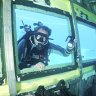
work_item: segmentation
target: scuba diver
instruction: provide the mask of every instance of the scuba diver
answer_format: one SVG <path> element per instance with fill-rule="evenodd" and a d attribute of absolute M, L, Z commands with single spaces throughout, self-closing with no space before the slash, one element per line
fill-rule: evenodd
<path fill-rule="evenodd" d="M 58 45 L 52 44 L 54 43 L 52 43 L 48 41 L 53 39 L 51 38 L 49 38 L 51 34 L 51 29 L 44 25 L 40 22 L 36 23 L 33 24 L 37 27 L 34 28 L 34 31 L 32 31 L 30 26 L 28 27 L 27 25 L 23 25 L 25 26 L 24 29 L 26 32 L 26 33 L 18 42 L 18 53 L 19 65 L 19 69 L 22 70 L 24 68 L 28 68 L 32 66 L 33 65 L 35 66 L 40 70 L 44 69 L 46 65 L 47 66 L 48 64 L 48 60 L 49 62 L 48 56 L 49 56 L 51 51 L 54 50 L 58 51 L 58 52 L 64 56 L 68 56 L 72 51 L 74 48 L 74 41 L 72 38 L 71 41 L 72 45 L 67 46 L 67 48 L 65 49 Z"/>

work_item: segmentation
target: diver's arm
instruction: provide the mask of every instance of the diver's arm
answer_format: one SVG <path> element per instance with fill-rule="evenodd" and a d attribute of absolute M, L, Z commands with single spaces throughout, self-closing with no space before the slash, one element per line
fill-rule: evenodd
<path fill-rule="evenodd" d="M 64 56 L 68 56 L 73 52 L 71 51 L 73 50 L 69 49 L 68 45 L 66 49 L 58 45 L 56 45 L 52 43 L 50 43 L 50 48 L 53 49 L 53 53 L 54 51 L 55 50 L 57 54 L 60 54 Z"/>

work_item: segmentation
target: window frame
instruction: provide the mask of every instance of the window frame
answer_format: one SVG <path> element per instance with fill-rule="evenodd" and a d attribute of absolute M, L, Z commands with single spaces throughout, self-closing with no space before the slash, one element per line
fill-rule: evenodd
<path fill-rule="evenodd" d="M 84 19 L 77 16 L 76 18 L 78 23 L 79 20 L 79 22 L 84 23 L 90 26 L 95 27 L 96 27 L 96 24 L 87 20 Z M 82 65 L 83 67 L 87 67 L 91 65 L 95 65 L 96 64 L 96 60 L 94 59 L 90 60 L 82 60 Z M 81 55 L 82 55 L 82 54 L 81 53 Z"/>
<path fill-rule="evenodd" d="M 16 47 L 16 33 L 14 30 L 15 34 L 13 34 L 14 46 L 14 48 L 15 52 L 14 52 L 15 58 L 16 68 L 15 66 L 16 72 L 16 76 L 17 74 L 18 78 L 19 76 L 21 81 L 31 79 L 39 77 L 38 78 L 45 76 L 56 74 L 59 74 L 60 73 L 69 71 L 74 70 L 78 67 L 78 64 L 76 62 L 75 55 L 76 55 L 74 51 L 73 56 L 74 65 L 70 65 L 63 68 L 61 67 L 62 68 L 57 68 L 46 70 L 48 71 L 45 70 L 41 72 L 37 71 L 38 72 L 33 72 L 25 73 L 21 74 L 19 69 L 17 67 L 17 57 L 19 56 L 15 56 L 18 54 L 15 54 L 17 52 Z M 57 13 L 58 14 L 67 16 L 69 19 L 70 27 L 72 28 L 70 28 L 72 33 L 71 33 L 73 37 L 75 37 L 73 24 L 72 17 L 69 12 L 66 12 L 66 11 L 55 8 L 45 7 L 47 6 L 42 6 L 35 4 L 31 1 L 23 1 L 21 0 L 21 2 L 17 2 L 19 1 L 17 0 L 13 2 L 13 8 L 14 8 L 16 7 L 16 5 L 20 5 L 20 6 L 24 5 L 22 6 L 28 7 L 40 9 L 46 11 L 48 11 L 50 14 L 50 12 Z M 13 14 L 13 16 L 13 22 L 15 17 Z M 13 12 L 14 14 L 14 9 L 13 9 Z M 15 27 L 14 29 L 16 30 Z"/>

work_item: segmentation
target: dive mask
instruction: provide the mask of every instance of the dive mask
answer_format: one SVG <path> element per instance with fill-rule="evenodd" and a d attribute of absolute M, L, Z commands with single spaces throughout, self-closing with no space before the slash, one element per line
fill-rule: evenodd
<path fill-rule="evenodd" d="M 48 42 L 48 35 L 46 34 L 42 34 L 44 33 L 37 32 L 35 35 L 36 40 L 43 44 L 44 45 L 46 45 Z"/>

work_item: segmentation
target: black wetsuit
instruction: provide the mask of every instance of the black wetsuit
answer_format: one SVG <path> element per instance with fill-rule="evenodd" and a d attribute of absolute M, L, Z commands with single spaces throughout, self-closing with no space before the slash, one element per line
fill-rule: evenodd
<path fill-rule="evenodd" d="M 45 64 L 46 65 L 48 65 L 48 60 L 49 62 L 48 58 L 49 54 L 50 54 L 51 50 L 55 50 L 62 54 L 62 55 L 67 56 L 69 55 L 69 52 L 63 48 L 59 46 L 49 42 L 46 44 L 42 50 L 38 50 L 35 46 L 34 48 L 34 39 L 33 38 L 32 41 L 33 43 L 31 43 L 29 39 L 30 37 L 30 35 L 25 34 L 25 37 L 24 35 L 22 40 L 18 42 L 18 51 L 19 63 L 19 67 L 20 69 L 27 68 L 32 67 L 30 66 L 37 64 L 35 63 L 41 62 Z M 34 36 L 32 37 L 34 38 Z"/>

